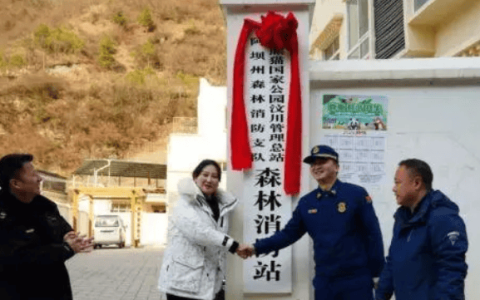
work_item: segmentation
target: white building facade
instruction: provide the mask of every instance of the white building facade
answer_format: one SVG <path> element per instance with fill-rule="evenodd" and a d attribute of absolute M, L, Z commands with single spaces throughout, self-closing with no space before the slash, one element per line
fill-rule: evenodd
<path fill-rule="evenodd" d="M 200 84 L 197 106 L 197 126 L 196 130 L 184 130 L 190 133 L 177 133 L 173 132 L 169 137 L 167 153 L 167 174 L 166 187 L 168 204 L 172 206 L 178 197 L 177 186 L 178 181 L 182 178 L 191 177 L 193 169 L 204 159 L 211 159 L 217 161 L 225 172 L 226 168 L 226 140 L 227 128 L 226 124 L 227 102 L 226 87 L 216 87 L 209 84 L 207 80 L 202 78 Z M 226 185 L 226 176 L 223 176 L 219 187 L 225 189 Z"/>

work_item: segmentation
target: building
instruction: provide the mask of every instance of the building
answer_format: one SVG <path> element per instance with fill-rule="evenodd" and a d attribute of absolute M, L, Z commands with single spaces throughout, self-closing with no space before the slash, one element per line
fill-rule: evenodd
<path fill-rule="evenodd" d="M 43 170 L 38 170 L 39 175 L 42 177 L 41 188 L 41 195 L 55 202 L 62 217 L 66 219 L 71 225 L 72 223 L 71 205 L 68 198 L 67 191 L 67 178 L 54 173 Z"/>
<path fill-rule="evenodd" d="M 130 161 L 111 159 L 97 159 L 95 160 L 87 160 L 74 172 L 70 192 L 73 198 L 72 205 L 74 228 L 83 233 L 92 234 L 94 217 L 98 215 L 119 215 L 127 226 L 126 245 L 135 245 L 164 244 L 166 240 L 166 232 L 167 228 L 165 186 L 167 167 L 163 164 L 157 164 L 146 162 Z"/>
<path fill-rule="evenodd" d="M 474 0 L 317 0 L 314 13 L 310 35 L 310 58 L 316 60 L 373 59 L 431 57 L 480 56 L 480 1 Z"/>
<path fill-rule="evenodd" d="M 200 84 L 197 108 L 197 118 L 174 118 L 173 123 L 173 130 L 169 137 L 167 153 L 167 171 L 166 186 L 168 205 L 170 206 L 175 202 L 178 197 L 177 183 L 181 178 L 190 177 L 194 168 L 204 159 L 212 159 L 218 162 L 225 172 L 227 159 L 226 155 L 227 133 L 227 106 L 226 87 L 215 87 L 210 85 L 207 80 L 202 78 Z M 226 186 L 226 176 L 223 176 L 219 186 L 224 189 Z"/>

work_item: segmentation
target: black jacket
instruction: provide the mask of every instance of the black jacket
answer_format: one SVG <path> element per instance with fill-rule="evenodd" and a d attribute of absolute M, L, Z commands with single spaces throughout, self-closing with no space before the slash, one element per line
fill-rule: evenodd
<path fill-rule="evenodd" d="M 38 300 L 42 299 L 57 300 L 72 299 L 72 294 L 69 277 L 64 262 L 74 255 L 74 251 L 63 241 L 64 235 L 73 229 L 60 214 L 55 203 L 42 196 L 36 196 L 31 203 L 27 204 L 21 202 L 9 193 L 0 191 L 0 300 Z"/>

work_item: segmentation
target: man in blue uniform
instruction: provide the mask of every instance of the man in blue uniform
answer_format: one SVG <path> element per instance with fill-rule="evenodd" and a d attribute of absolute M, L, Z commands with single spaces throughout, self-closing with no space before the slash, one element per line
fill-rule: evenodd
<path fill-rule="evenodd" d="M 291 218 L 285 227 L 270 237 L 259 240 L 252 246 L 244 245 L 238 249 L 243 252 L 245 257 L 253 254 L 260 255 L 284 248 L 294 243 L 308 232 L 314 243 L 314 257 L 316 265 L 316 275 L 313 281 L 315 292 L 315 300 L 373 300 L 373 278 L 378 277 L 383 267 L 384 261 L 383 243 L 380 227 L 372 205 L 372 201 L 365 189 L 359 186 L 342 182 L 336 178 L 339 168 L 339 160 L 337 152 L 329 146 L 319 145 L 311 149 L 311 155 L 305 158 L 304 162 L 310 165 L 311 176 L 318 182 L 319 187 L 301 198 Z"/>
<path fill-rule="evenodd" d="M 400 163 L 395 175 L 395 184 L 393 189 L 397 202 L 400 206 L 395 214 L 395 221 L 392 240 L 385 268 L 382 273 L 376 295 L 376 300 L 389 300 L 394 293 L 397 300 L 427 299 L 436 300 L 464 300 L 464 282 L 467 272 L 467 266 L 465 262 L 465 256 L 468 246 L 465 224 L 459 214 L 458 206 L 445 196 L 442 192 L 432 189 L 433 174 L 428 164 L 418 159 L 407 159 Z"/>

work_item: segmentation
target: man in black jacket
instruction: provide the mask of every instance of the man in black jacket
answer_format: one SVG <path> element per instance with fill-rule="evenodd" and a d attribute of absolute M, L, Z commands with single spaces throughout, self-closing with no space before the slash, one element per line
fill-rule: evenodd
<path fill-rule="evenodd" d="M 5 300 L 48 300 L 72 299 L 72 294 L 69 276 L 64 262 L 76 253 L 92 251 L 92 240 L 78 236 L 67 222 L 60 214 L 55 203 L 40 195 L 40 184 L 42 180 L 32 165 L 33 156 L 29 154 L 10 154 L 3 157 L 0 162 L 0 299 Z"/>

